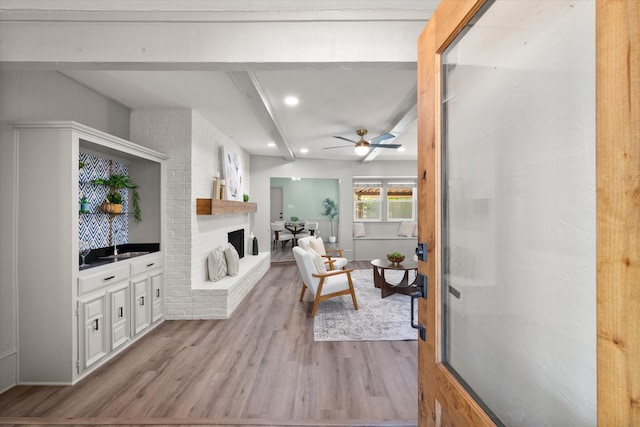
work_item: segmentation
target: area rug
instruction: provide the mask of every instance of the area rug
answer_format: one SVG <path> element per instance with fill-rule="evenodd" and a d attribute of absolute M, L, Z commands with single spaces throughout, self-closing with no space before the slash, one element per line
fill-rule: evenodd
<path fill-rule="evenodd" d="M 400 340 L 417 340 L 417 331 L 410 326 L 411 297 L 407 295 L 395 294 L 382 299 L 379 289 L 374 287 L 372 269 L 367 270 L 354 270 L 351 274 L 356 294 L 359 310 L 354 310 L 352 300 L 350 295 L 333 298 L 320 303 L 314 319 L 314 341 L 377 341 Z M 404 272 L 398 271 L 386 271 L 386 280 L 392 284 L 399 283 Z M 412 276 L 410 271 L 409 279 L 413 280 Z"/>

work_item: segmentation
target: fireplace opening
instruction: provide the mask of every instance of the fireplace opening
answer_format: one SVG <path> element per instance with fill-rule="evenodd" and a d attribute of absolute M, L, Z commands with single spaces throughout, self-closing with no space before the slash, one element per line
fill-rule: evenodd
<path fill-rule="evenodd" d="M 228 233 L 228 242 L 232 244 L 238 253 L 240 258 L 243 258 L 245 254 L 244 245 L 244 229 L 240 229 Z"/>

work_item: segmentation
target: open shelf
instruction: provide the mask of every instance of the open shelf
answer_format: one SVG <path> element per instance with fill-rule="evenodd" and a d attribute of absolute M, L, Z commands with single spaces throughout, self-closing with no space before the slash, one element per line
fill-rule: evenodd
<path fill-rule="evenodd" d="M 242 202 L 238 201 L 198 198 L 196 201 L 196 215 L 217 215 L 240 214 L 255 212 L 257 211 L 257 204 L 252 202 Z"/>

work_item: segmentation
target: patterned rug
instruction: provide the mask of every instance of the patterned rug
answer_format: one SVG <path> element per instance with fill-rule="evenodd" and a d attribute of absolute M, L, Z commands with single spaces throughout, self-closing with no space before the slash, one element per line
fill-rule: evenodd
<path fill-rule="evenodd" d="M 380 289 L 374 287 L 372 269 L 356 270 L 351 273 L 359 309 L 354 311 L 351 295 L 336 297 L 320 303 L 314 321 L 314 341 L 378 341 L 401 340 L 417 340 L 417 331 L 410 326 L 411 297 L 407 295 L 394 294 L 384 299 L 381 298 Z M 388 282 L 392 284 L 399 283 L 404 272 L 396 271 L 386 271 L 386 277 Z M 411 271 L 408 279 L 413 280 Z"/>

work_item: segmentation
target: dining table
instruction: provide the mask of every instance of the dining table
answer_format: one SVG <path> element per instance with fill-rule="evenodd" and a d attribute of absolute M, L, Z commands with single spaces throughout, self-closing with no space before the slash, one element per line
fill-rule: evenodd
<path fill-rule="evenodd" d="M 285 222 L 284 227 L 292 233 L 294 237 L 293 242 L 293 246 L 297 245 L 297 238 L 296 236 L 305 230 L 305 223 L 303 222 L 297 221 L 299 222 Z"/>

